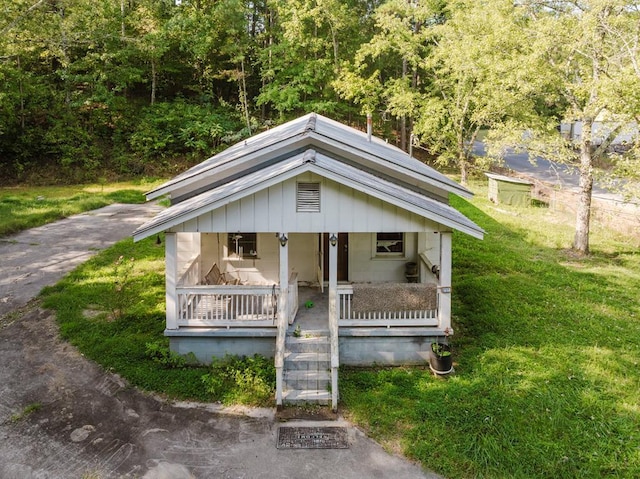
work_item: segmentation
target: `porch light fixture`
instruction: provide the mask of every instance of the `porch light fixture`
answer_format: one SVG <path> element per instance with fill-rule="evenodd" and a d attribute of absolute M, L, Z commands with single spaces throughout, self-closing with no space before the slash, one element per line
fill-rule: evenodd
<path fill-rule="evenodd" d="M 284 234 L 283 234 L 279 236 L 279 240 L 282 247 L 284 247 L 287 245 L 288 239 L 286 235 Z"/>
<path fill-rule="evenodd" d="M 330 243 L 332 246 L 336 246 L 338 238 L 337 237 L 335 234 L 332 234 L 329 238 Z"/>

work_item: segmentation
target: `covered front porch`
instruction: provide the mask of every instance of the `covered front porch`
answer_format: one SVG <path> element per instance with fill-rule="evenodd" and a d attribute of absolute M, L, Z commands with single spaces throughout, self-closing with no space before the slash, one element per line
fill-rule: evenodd
<path fill-rule="evenodd" d="M 167 264 L 167 330 L 205 329 L 272 328 L 278 330 L 278 317 L 283 316 L 285 325 L 292 325 L 298 314 L 301 322 L 313 315 L 319 329 L 329 330 L 331 317 L 342 333 L 349 334 L 360 328 L 429 328 L 434 336 L 450 333 L 450 250 L 451 233 L 445 231 L 430 235 L 403 233 L 404 251 L 392 256 L 375 256 L 369 249 L 363 253 L 362 235 L 371 239 L 372 235 L 344 234 L 351 242 L 348 256 L 344 253 L 348 248 L 337 240 L 342 234 L 323 234 L 312 233 L 306 234 L 267 233 L 256 234 L 261 250 L 259 258 L 253 249 L 248 258 L 231 251 L 226 242 L 219 240 L 220 233 L 213 242 L 211 234 L 187 233 L 166 233 Z M 234 233 L 223 233 L 222 238 L 242 236 Z M 416 268 L 410 274 L 404 267 L 408 264 Z M 315 308 L 303 308 L 310 301 Z"/>
<path fill-rule="evenodd" d="M 364 365 L 375 362 L 389 364 L 418 363 L 426 360 L 430 343 L 437 337 L 451 333 L 450 320 L 451 234 L 448 230 L 429 233 L 400 233 L 392 244 L 398 250 L 389 252 L 389 236 L 372 234 L 305 233 L 258 233 L 247 257 L 237 244 L 240 237 L 254 237 L 249 234 L 229 233 L 211 234 L 168 232 L 166 236 L 167 327 L 165 334 L 170 338 L 171 348 L 181 354 L 194 353 L 203 363 L 226 354 L 251 355 L 257 353 L 274 358 L 277 375 L 276 404 L 282 405 L 285 392 L 285 359 L 289 353 L 287 338 L 296 332 L 327 337 L 327 367 L 331 372 L 331 403 L 336 406 L 338 397 L 337 371 L 340 364 Z M 405 267 L 408 262 L 416 269 L 408 274 Z"/>

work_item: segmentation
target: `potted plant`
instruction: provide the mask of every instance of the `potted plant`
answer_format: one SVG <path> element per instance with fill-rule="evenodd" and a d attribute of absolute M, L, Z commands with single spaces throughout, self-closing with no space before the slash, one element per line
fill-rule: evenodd
<path fill-rule="evenodd" d="M 431 344 L 431 351 L 429 363 L 430 363 L 430 368 L 435 374 L 444 375 L 451 373 L 453 370 L 452 361 L 451 346 L 448 342 L 449 329 L 445 331 L 445 342 L 443 343 L 436 341 Z"/>

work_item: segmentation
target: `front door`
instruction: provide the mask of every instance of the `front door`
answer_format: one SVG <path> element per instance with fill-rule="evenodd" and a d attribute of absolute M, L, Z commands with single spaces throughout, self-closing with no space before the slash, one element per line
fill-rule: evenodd
<path fill-rule="evenodd" d="M 338 241 L 337 245 L 338 251 L 337 280 L 346 282 L 348 279 L 348 233 L 338 233 Z M 323 277 L 324 281 L 329 281 L 329 234 L 325 232 L 322 236 L 323 240 Z"/>

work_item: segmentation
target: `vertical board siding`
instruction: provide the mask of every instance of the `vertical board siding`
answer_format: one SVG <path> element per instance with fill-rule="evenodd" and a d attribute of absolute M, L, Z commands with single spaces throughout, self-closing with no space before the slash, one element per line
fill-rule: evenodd
<path fill-rule="evenodd" d="M 197 232 L 235 232 L 239 231 L 260 232 L 325 232 L 329 231 L 348 232 L 415 232 L 428 230 L 436 227 L 435 223 L 418 215 L 365 194 L 346 186 L 310 173 L 306 173 L 221 207 L 176 227 L 174 231 Z M 297 181 L 321 182 L 320 203 L 320 213 L 296 211 Z"/>
<path fill-rule="evenodd" d="M 250 195 L 240 200 L 240 211 L 238 231 L 248 231 L 246 232 L 257 231 L 255 228 L 255 206 L 254 195 Z"/>
<path fill-rule="evenodd" d="M 269 231 L 270 211 L 269 194 L 268 190 L 263 190 L 254 194 L 254 223 L 255 227 L 254 231 Z"/>

